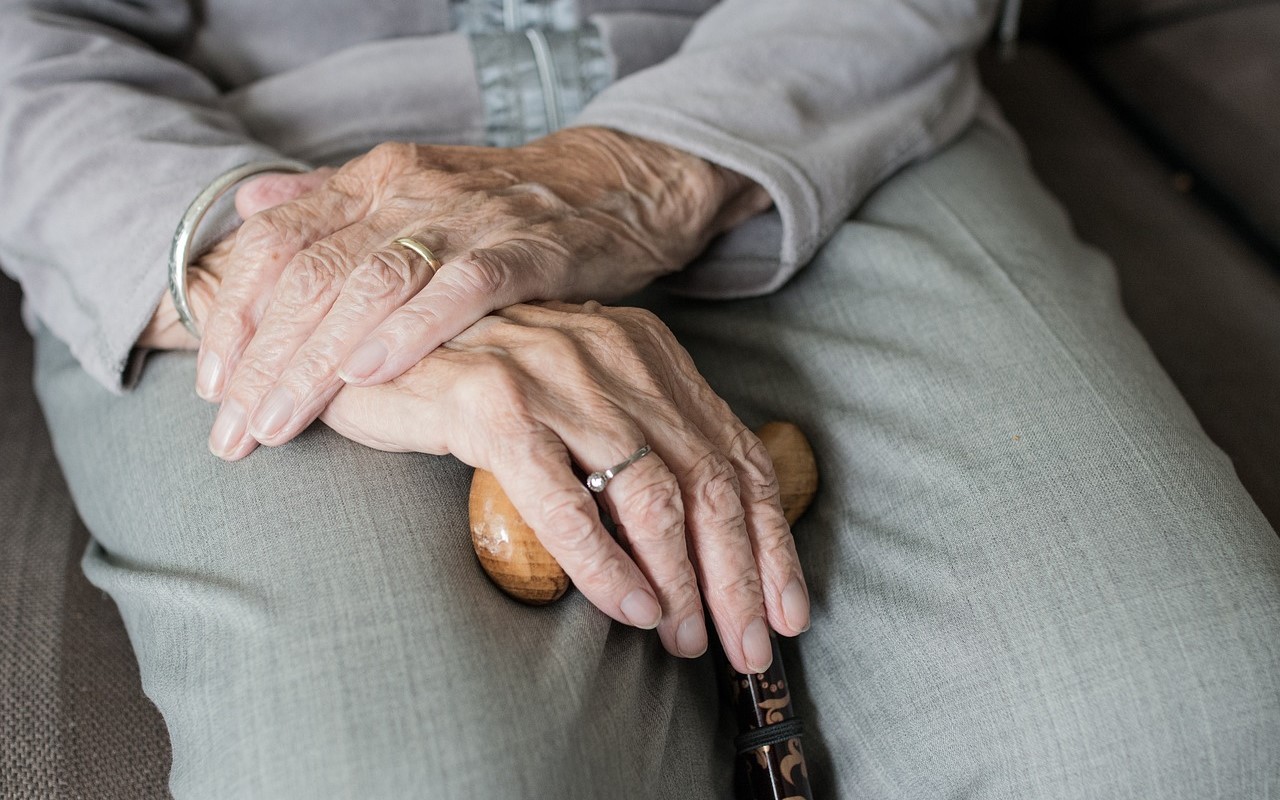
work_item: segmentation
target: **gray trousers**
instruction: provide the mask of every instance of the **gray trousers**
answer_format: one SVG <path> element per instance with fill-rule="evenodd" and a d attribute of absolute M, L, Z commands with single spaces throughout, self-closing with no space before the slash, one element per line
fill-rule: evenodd
<path fill-rule="evenodd" d="M 811 776 L 820 798 L 1188 798 L 1269 796 L 1280 781 L 1280 542 L 1123 314 L 1111 265 L 1079 241 L 1011 143 L 979 126 L 941 154 L 889 180 L 794 282 L 770 298 L 715 303 L 646 296 L 748 425 L 781 418 L 799 422 L 816 444 L 823 484 L 815 506 L 795 530 L 814 600 L 813 628 L 787 650 L 799 712 L 809 720 Z M 553 608 L 521 608 L 487 584 L 469 548 L 465 507 L 470 470 L 451 458 L 373 452 L 316 426 L 292 444 L 225 465 L 204 449 L 214 409 L 194 396 L 191 354 L 151 356 L 137 391 L 114 398 L 82 373 L 63 346 L 46 335 L 38 341 L 38 388 L 75 501 L 94 537 L 84 569 L 119 605 L 139 660 L 145 689 L 164 715 L 173 743 L 172 791 L 180 798 L 724 798 L 730 757 L 708 664 L 667 657 L 652 634 L 616 626 L 574 594 Z"/>

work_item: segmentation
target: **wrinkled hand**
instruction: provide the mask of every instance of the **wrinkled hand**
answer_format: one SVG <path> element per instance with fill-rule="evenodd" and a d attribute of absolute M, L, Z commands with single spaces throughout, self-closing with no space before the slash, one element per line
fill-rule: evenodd
<path fill-rule="evenodd" d="M 262 174 L 246 181 L 236 195 L 236 208 L 243 220 L 259 212 L 300 197 L 321 186 L 334 171 L 330 168 L 322 168 L 302 175 L 287 175 L 279 173 Z M 233 231 L 202 256 L 187 272 L 187 290 L 188 300 L 196 320 L 206 320 L 213 306 L 223 277 L 230 269 L 237 231 Z M 155 312 L 136 342 L 137 347 L 162 350 L 196 349 L 200 343 L 182 325 L 169 293 L 165 292 Z"/>
<path fill-rule="evenodd" d="M 381 449 L 455 455 L 464 462 L 493 472 L 524 519 L 589 600 L 615 620 L 642 628 L 656 627 L 667 650 L 691 658 L 707 647 L 702 601 L 706 602 L 729 660 L 739 672 L 762 672 L 772 660 L 768 628 L 793 636 L 809 627 L 808 594 L 789 529 L 780 507 L 777 482 L 767 450 L 708 386 L 669 330 L 648 311 L 550 303 L 513 306 L 481 320 L 398 378 L 381 386 L 344 388 L 324 412 L 323 421 L 346 437 Z M 646 442 L 653 451 L 618 474 L 601 495 L 617 526 L 622 547 L 602 527 L 594 500 L 570 466 L 589 472 L 618 463 Z"/>
<path fill-rule="evenodd" d="M 213 453 L 230 460 L 245 456 L 260 442 L 276 446 L 291 439 L 321 412 L 345 381 L 369 386 L 393 378 L 492 310 L 533 299 L 617 299 L 686 264 L 717 234 L 768 205 L 768 195 L 747 179 L 675 149 L 603 129 L 568 129 L 515 149 L 386 144 L 347 164 L 314 192 L 250 217 L 240 230 L 229 259 L 231 265 L 207 320 L 199 358 L 197 390 L 204 398 L 223 403 L 209 440 Z M 443 263 L 436 274 L 418 255 L 391 242 L 406 235 L 425 243 Z"/>

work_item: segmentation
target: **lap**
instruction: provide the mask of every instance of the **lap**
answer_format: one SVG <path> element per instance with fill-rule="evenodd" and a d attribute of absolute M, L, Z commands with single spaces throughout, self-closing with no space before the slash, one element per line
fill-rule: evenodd
<path fill-rule="evenodd" d="M 715 386 L 751 424 L 778 416 L 800 422 L 814 440 L 823 481 L 816 505 L 795 531 L 815 603 L 813 626 L 796 653 L 813 716 L 840 796 L 1247 796 L 1280 766 L 1263 744 L 1280 736 L 1280 689 L 1271 677 L 1280 664 L 1280 542 L 1124 315 L 1110 263 L 1077 241 L 1062 213 L 1011 148 L 980 127 L 931 161 L 908 169 L 884 186 L 782 293 L 725 305 L 665 299 L 658 308 Z"/>
<path fill-rule="evenodd" d="M 470 470 L 452 458 L 378 452 L 355 445 L 318 425 L 282 449 L 263 449 L 241 463 L 225 464 L 204 449 L 213 409 L 192 393 L 193 358 L 186 354 L 153 355 L 135 392 L 115 398 L 93 386 L 62 345 L 44 335 L 37 353 L 40 394 L 78 509 L 95 537 L 84 562 L 87 576 L 116 599 L 139 659 L 144 689 L 162 712 L 173 740 L 172 788 L 177 797 L 411 797 L 422 796 L 597 798 L 599 787 L 649 786 L 655 796 L 710 795 L 727 780 L 728 761 L 714 756 L 716 711 L 709 666 L 670 659 L 649 633 L 613 626 L 575 593 L 552 608 L 533 609 L 513 603 L 487 582 L 471 550 L 466 515 Z"/>
<path fill-rule="evenodd" d="M 819 456 L 824 488 L 797 533 L 814 600 L 814 623 L 788 664 L 807 687 L 800 701 L 818 735 L 816 782 L 831 796 L 1066 796 L 1117 794 L 1140 785 L 1168 797 L 1248 791 L 1240 782 L 1276 769 L 1260 744 L 1280 734 L 1280 699 L 1266 671 L 1278 667 L 1280 549 L 1275 537 L 1122 314 L 1110 266 L 1079 243 L 1012 149 L 980 127 L 938 156 L 891 179 L 788 287 L 770 297 L 722 304 L 646 296 L 744 420 L 791 419 L 807 429 Z M 212 410 L 193 394 L 190 356 L 152 356 L 137 391 L 118 399 L 99 390 L 47 336 L 39 346 L 38 382 L 57 448 L 81 513 L 98 541 L 85 567 L 119 602 L 152 695 L 174 736 L 175 787 L 196 796 L 285 796 L 322 786 L 363 785 L 368 796 L 411 794 L 429 788 L 522 796 L 594 796 L 604 787 L 644 787 L 648 796 L 711 795 L 725 777 L 711 743 L 715 717 L 706 668 L 662 656 L 653 636 L 611 626 L 575 595 L 554 609 L 522 609 L 499 596 L 478 573 L 465 536 L 466 470 L 450 459 L 365 451 L 317 427 L 289 446 L 225 466 L 204 451 Z"/>

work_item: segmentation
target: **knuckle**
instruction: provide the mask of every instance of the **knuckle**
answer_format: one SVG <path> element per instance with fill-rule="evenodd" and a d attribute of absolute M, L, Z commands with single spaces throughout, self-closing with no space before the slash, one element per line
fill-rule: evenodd
<path fill-rule="evenodd" d="M 229 291 L 214 296 L 207 318 L 204 323 L 204 336 L 205 344 L 223 344 L 240 330 L 248 320 L 244 312 L 245 304 L 241 302 L 233 302 Z"/>
<path fill-rule="evenodd" d="M 713 451 L 707 451 L 695 464 L 690 473 L 697 499 L 718 518 L 727 521 L 742 514 L 740 499 L 740 488 L 736 472 L 728 460 Z"/>
<path fill-rule="evenodd" d="M 648 309 L 629 306 L 618 306 L 601 308 L 601 316 L 624 328 L 640 331 L 655 332 L 669 332 L 667 326 L 658 316 Z"/>
<path fill-rule="evenodd" d="M 290 220 L 286 206 L 266 210 L 251 217 L 243 223 L 236 233 L 236 250 L 250 256 L 242 261 L 249 272 L 260 272 L 306 248 L 310 242 L 295 220 Z"/>
<path fill-rule="evenodd" d="M 496 191 L 484 191 L 479 194 L 488 213 L 497 219 L 503 221 L 527 219 L 530 204 L 526 198 L 508 189 Z"/>
<path fill-rule="evenodd" d="M 240 362 L 235 371 L 233 382 L 233 393 L 241 398 L 255 395 L 275 381 L 276 375 L 262 360 L 252 357 L 246 357 Z"/>
<path fill-rule="evenodd" d="M 469 407 L 475 409 L 482 417 L 512 423 L 529 418 L 528 401 L 523 383 L 517 370 L 506 357 L 493 353 L 477 353 L 469 365 L 466 375 L 466 400 Z"/>
<path fill-rule="evenodd" d="M 636 343 L 626 325 L 614 315 L 596 312 L 597 313 L 581 313 L 578 322 L 582 327 L 591 334 L 593 340 L 598 342 L 611 352 L 616 353 L 636 352 Z"/>
<path fill-rule="evenodd" d="M 252 251 L 266 251 L 283 246 L 289 237 L 289 230 L 277 213 L 267 211 L 255 215 L 244 221 L 237 231 L 236 245 Z"/>
<path fill-rule="evenodd" d="M 336 372 L 336 360 L 330 352 L 319 348 L 309 347 L 299 354 L 296 360 L 289 370 L 291 383 L 298 386 L 313 387 L 333 380 Z"/>
<path fill-rule="evenodd" d="M 594 316 L 596 332 L 600 339 L 614 346 L 621 348 L 634 349 L 634 343 L 626 327 L 614 319 L 604 316 Z"/>
<path fill-rule="evenodd" d="M 433 307 L 409 303 L 395 310 L 384 324 L 384 330 L 393 341 L 405 343 L 416 341 L 427 331 L 431 330 L 441 322 L 440 313 Z"/>
<path fill-rule="evenodd" d="M 541 512 L 548 529 L 548 533 L 563 552 L 575 558 L 588 559 L 594 558 L 600 549 L 597 520 L 593 516 L 595 512 L 595 503 L 585 492 L 565 487 L 557 490 L 542 498 Z"/>
<path fill-rule="evenodd" d="M 489 249 L 477 249 L 469 252 L 460 260 L 453 275 L 461 294 L 476 296 L 487 297 L 495 294 L 505 287 L 505 267 L 500 258 Z"/>
<path fill-rule="evenodd" d="M 696 576 L 691 569 L 684 569 L 680 578 L 670 585 L 669 594 L 677 599 L 683 609 L 695 609 L 701 606 L 701 590 Z M 675 617 L 683 616 L 683 614 L 677 613 Z"/>
<path fill-rule="evenodd" d="M 780 519 L 779 524 L 770 526 L 758 540 L 755 546 L 757 559 L 762 568 L 776 576 L 780 575 L 784 576 L 792 572 L 800 573 L 801 569 L 793 538 L 788 526 Z M 785 581 L 779 581 L 779 586 L 785 586 Z"/>
<path fill-rule="evenodd" d="M 545 184 L 537 182 L 524 182 L 514 184 L 505 188 L 487 193 L 487 201 L 500 215 L 526 222 L 543 220 L 553 216 L 570 215 L 574 213 L 572 207 L 553 190 Z"/>
<path fill-rule="evenodd" d="M 629 517 L 628 536 L 635 542 L 640 544 L 669 540 L 675 535 L 682 539 L 684 517 L 683 506 L 678 485 L 673 477 L 652 482 L 628 495 L 623 502 L 623 511 Z"/>
<path fill-rule="evenodd" d="M 743 495 L 753 501 L 762 502 L 771 501 L 779 496 L 780 486 L 772 460 L 762 441 L 755 434 L 745 427 L 741 427 L 733 436 L 729 449 L 740 469 L 740 479 Z"/>
<path fill-rule="evenodd" d="M 569 368 L 583 359 L 577 343 L 572 336 L 562 330 L 554 328 L 534 328 L 532 340 L 525 347 L 543 364 L 554 364 L 562 368 Z"/>
<path fill-rule="evenodd" d="M 414 282 L 412 267 L 407 259 L 389 252 L 378 252 L 370 255 L 351 275 L 348 279 L 349 288 L 363 297 L 380 300 L 390 299 L 403 296 Z"/>
<path fill-rule="evenodd" d="M 259 175 L 242 185 L 237 191 L 237 195 L 245 198 L 257 205 L 277 201 L 281 198 L 286 198 L 295 193 L 298 176 L 290 174 L 272 173 Z"/>
<path fill-rule="evenodd" d="M 206 346 L 216 351 L 227 352 L 239 349 L 257 327 L 257 318 L 251 306 L 245 303 L 234 304 L 220 303 L 211 314 L 205 328 L 205 337 Z"/>
<path fill-rule="evenodd" d="M 289 265 L 281 277 L 276 296 L 291 304 L 305 306 L 319 303 L 331 293 L 338 282 L 338 269 L 331 258 L 325 255 L 318 242 L 313 248 L 298 254 Z"/>
<path fill-rule="evenodd" d="M 759 574 L 752 569 L 737 574 L 719 583 L 716 589 L 716 595 L 728 609 L 754 612 L 762 608 L 764 604 L 764 596 Z"/>
<path fill-rule="evenodd" d="M 361 165 L 371 169 L 376 172 L 393 172 L 417 161 L 417 147 L 411 143 L 391 141 L 381 143 L 370 150 L 361 160 Z"/>

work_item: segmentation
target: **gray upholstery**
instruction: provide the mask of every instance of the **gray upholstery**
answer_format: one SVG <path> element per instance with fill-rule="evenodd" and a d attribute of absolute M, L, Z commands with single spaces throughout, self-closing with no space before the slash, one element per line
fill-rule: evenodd
<path fill-rule="evenodd" d="M 1193 18 L 1241 5 L 1250 0 L 1168 0 L 1081 0 L 1074 3 L 1059 3 L 1066 13 L 1081 20 L 1083 28 L 1093 37 L 1097 38 L 1118 36 L 1154 26 L 1165 25 L 1177 20 Z"/>
<path fill-rule="evenodd" d="M 1088 60 L 1100 81 L 1123 102 L 1136 119 L 1195 174 L 1213 188 L 1275 251 L 1280 254 L 1280 192 L 1276 189 L 1280 171 L 1280 84 L 1276 54 L 1280 52 L 1280 3 L 1267 3 L 1205 15 L 1120 40 L 1089 54 Z"/>
<path fill-rule="evenodd" d="M 0 373 L 8 377 L 0 385 L 0 449 L 6 465 L 0 472 L 0 669 L 0 796 L 10 800 L 63 797 L 148 798 L 166 796 L 168 744 L 162 719 L 141 692 L 137 669 L 115 605 L 84 579 L 78 566 L 88 535 L 76 515 L 56 463 L 31 388 L 31 342 L 19 322 L 18 285 L 0 277 Z"/>
<path fill-rule="evenodd" d="M 1045 48 L 1024 44 L 1013 62 L 987 59 L 983 78 L 1029 146 L 1034 168 L 1052 191 L 1066 205 L 1081 236 L 1110 254 L 1118 265 L 1126 309 L 1213 439 L 1232 457 L 1242 480 L 1275 528 L 1280 523 L 1280 387 L 1280 267 L 1250 247 L 1198 197 L 1179 191 L 1175 171 L 1150 152 L 1109 110 L 1061 58 Z"/>
<path fill-rule="evenodd" d="M 1024 44 L 1016 61 L 985 63 L 987 81 L 1026 140 L 1036 169 L 1071 212 L 1082 236 L 1109 252 L 1118 263 L 1127 308 L 1213 438 L 1232 456 L 1243 481 L 1275 526 L 1280 522 L 1280 352 L 1280 265 L 1259 254 L 1195 195 L 1179 192 L 1170 169 L 1127 130 L 1067 63 L 1048 49 Z M 163 797 L 168 751 L 163 722 L 142 695 L 127 640 L 113 605 L 82 578 L 77 565 L 87 534 L 75 516 L 30 390 L 30 343 L 19 322 L 17 286 L 0 281 L 0 415 L 0 448 L 6 463 L 0 474 L 0 787 L 0 796 L 17 800 L 56 797 L 141 798 Z M 1260 195 L 1238 176 L 1256 172 L 1274 187 L 1280 178 L 1274 147 L 1275 102 L 1270 103 L 1271 141 L 1260 142 L 1250 133 L 1280 82 L 1276 45 L 1265 53 L 1263 41 L 1279 42 L 1275 12 L 1258 3 L 1236 13 L 1271 32 L 1227 31 L 1228 15 L 1199 30 L 1181 26 L 1143 33 L 1128 50 L 1118 42 L 1099 52 L 1095 63 L 1112 86 L 1205 175 L 1235 197 L 1242 211 L 1274 214 L 1276 194 Z M 1186 0 L 1096 0 L 1110 10 L 1097 19 L 1099 30 L 1116 31 L 1140 18 L 1135 12 L 1194 11 L 1235 3 Z M 1189 57 L 1187 50 L 1215 35 L 1244 36 L 1250 53 L 1233 59 L 1230 47 Z M 1266 55 L 1271 65 L 1262 82 L 1240 84 L 1253 60 Z M 1202 92 L 1228 104 L 1224 112 L 1191 98 L 1178 108 L 1179 92 Z M 1164 84 L 1175 71 L 1180 84 Z"/>
<path fill-rule="evenodd" d="M 1055 39 L 1095 43 L 1130 35 L 1140 31 L 1239 7 L 1271 2 L 1274 0 L 1021 0 L 1023 34 L 1038 37 L 1050 36 Z"/>

